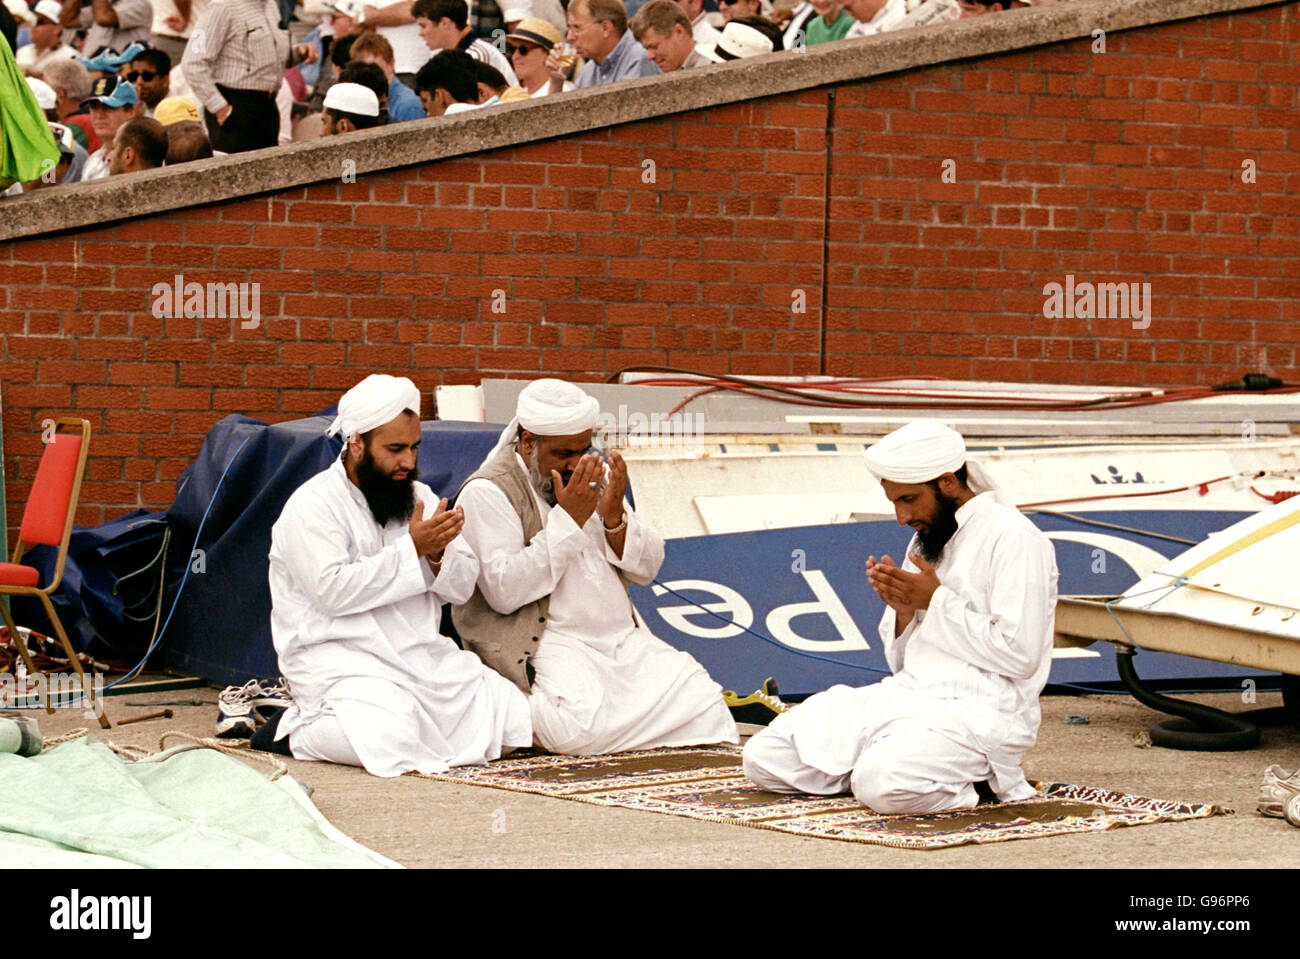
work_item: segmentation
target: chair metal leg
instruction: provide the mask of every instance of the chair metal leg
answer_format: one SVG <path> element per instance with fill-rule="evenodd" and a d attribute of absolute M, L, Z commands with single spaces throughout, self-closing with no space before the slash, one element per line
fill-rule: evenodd
<path fill-rule="evenodd" d="M 101 700 L 97 701 L 93 694 L 93 690 L 76 653 L 70 643 L 48 595 L 41 593 L 39 595 L 48 617 L 54 626 L 64 650 L 68 654 L 72 667 L 81 679 L 83 694 L 90 703 L 103 729 L 112 728 Z"/>
<path fill-rule="evenodd" d="M 16 625 L 6 604 L 0 602 L 0 613 L 8 630 L 9 635 L 18 651 L 20 656 L 30 675 L 38 676 L 42 673 L 37 670 L 26 646 L 25 642 Z M 47 712 L 52 713 L 54 708 L 51 702 L 48 682 L 42 684 Z"/>

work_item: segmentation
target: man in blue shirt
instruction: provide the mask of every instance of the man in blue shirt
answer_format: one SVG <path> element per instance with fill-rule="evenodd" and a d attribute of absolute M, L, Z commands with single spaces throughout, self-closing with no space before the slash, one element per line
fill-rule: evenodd
<path fill-rule="evenodd" d="M 398 79 L 395 70 L 394 53 L 390 42 L 379 33 L 365 32 L 353 42 L 350 53 L 350 61 L 374 64 L 382 70 L 388 83 L 387 112 L 389 123 L 426 118 L 426 113 L 419 96 Z"/>
<path fill-rule="evenodd" d="M 659 74 L 661 70 L 649 58 L 645 50 L 627 29 L 627 15 L 621 0 L 572 0 L 567 10 L 568 38 L 580 56 L 589 61 L 575 81 L 575 88 L 583 88 Z"/>

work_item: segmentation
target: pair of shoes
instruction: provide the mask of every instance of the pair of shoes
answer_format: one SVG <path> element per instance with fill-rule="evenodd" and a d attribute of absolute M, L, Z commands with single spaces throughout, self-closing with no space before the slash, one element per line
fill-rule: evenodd
<path fill-rule="evenodd" d="M 288 707 L 293 702 L 287 681 L 280 677 L 278 683 L 263 686 L 258 680 L 250 680 L 241 687 L 229 686 L 219 694 L 216 733 L 217 738 L 250 738 L 253 733 L 274 711 Z"/>
<path fill-rule="evenodd" d="M 774 678 L 768 677 L 760 689 L 742 698 L 733 691 L 727 689 L 723 693 L 724 704 L 731 710 L 733 718 L 737 723 L 766 726 L 777 716 L 790 708 L 779 699 L 779 688 Z"/>
<path fill-rule="evenodd" d="M 1300 794 L 1300 771 L 1290 773 L 1279 765 L 1273 764 L 1266 769 L 1260 789 L 1260 797 L 1258 803 L 1258 810 L 1262 815 L 1282 818 L 1286 818 L 1288 801 Z"/>

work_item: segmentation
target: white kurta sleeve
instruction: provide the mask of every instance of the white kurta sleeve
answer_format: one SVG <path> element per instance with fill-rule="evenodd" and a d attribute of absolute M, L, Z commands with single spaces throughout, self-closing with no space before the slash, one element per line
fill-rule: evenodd
<path fill-rule="evenodd" d="M 604 545 L 605 558 L 613 565 L 621 569 L 627 580 L 638 585 L 650 585 L 662 565 L 665 554 L 664 539 L 641 521 L 625 502 L 624 507 L 627 524 L 622 558 L 618 556 L 610 546 L 606 535 Z M 597 521 L 603 525 L 603 520 L 596 514 Z"/>
<path fill-rule="evenodd" d="M 987 608 L 941 584 L 932 597 L 925 626 L 942 630 L 941 643 L 947 650 L 982 670 L 1024 681 L 1033 677 L 1052 650 L 1052 598 L 1050 542 L 1010 530 L 996 542 L 990 557 L 990 591 Z"/>
<path fill-rule="evenodd" d="M 906 645 L 923 619 L 924 611 L 918 611 L 905 629 L 896 638 L 894 634 L 897 614 L 892 608 L 886 605 L 878 630 L 887 664 L 893 673 L 899 673 L 904 666 Z"/>
<path fill-rule="evenodd" d="M 581 554 L 587 537 L 563 508 L 553 508 L 547 513 L 542 531 L 526 545 L 520 519 L 502 491 L 489 480 L 473 480 L 464 487 L 457 502 L 465 510 L 465 524 L 462 535 L 477 556 L 480 566 L 478 585 L 489 605 L 503 615 L 511 613 L 530 602 L 551 594 L 569 565 Z"/>
<path fill-rule="evenodd" d="M 279 544 L 285 567 L 298 588 L 318 607 L 334 617 L 367 611 L 391 604 L 426 591 L 428 586 L 422 571 L 424 560 L 418 556 L 409 532 L 375 554 L 352 560 L 349 554 L 350 535 L 345 525 L 337 520 L 320 500 L 309 500 L 297 505 L 291 517 L 282 516 L 272 532 Z"/>
<path fill-rule="evenodd" d="M 464 604 L 469 600 L 473 593 L 480 571 L 480 565 L 477 558 L 466 542 L 464 536 L 459 535 L 445 548 L 439 573 L 433 581 L 433 593 L 440 603 Z"/>

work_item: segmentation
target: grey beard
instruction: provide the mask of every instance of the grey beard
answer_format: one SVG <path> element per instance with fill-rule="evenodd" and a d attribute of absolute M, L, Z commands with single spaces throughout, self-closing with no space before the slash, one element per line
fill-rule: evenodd
<path fill-rule="evenodd" d="M 527 466 L 529 482 L 538 495 L 549 505 L 553 507 L 557 505 L 558 501 L 555 494 L 553 478 L 549 477 L 542 477 L 538 462 L 538 451 L 536 446 L 531 456 L 524 458 Z"/>

